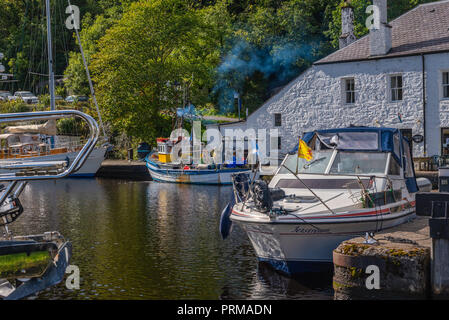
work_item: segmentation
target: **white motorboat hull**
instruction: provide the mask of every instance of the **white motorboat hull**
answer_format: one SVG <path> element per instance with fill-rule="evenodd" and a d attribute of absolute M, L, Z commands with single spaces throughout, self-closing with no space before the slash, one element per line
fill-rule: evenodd
<path fill-rule="evenodd" d="M 389 208 L 382 209 L 382 214 L 372 210 L 359 213 L 337 214 L 338 218 L 329 217 L 296 219 L 287 218 L 283 221 L 279 219 L 265 223 L 257 222 L 250 218 L 245 218 L 245 214 L 234 209 L 230 219 L 241 225 L 247 233 L 259 260 L 270 264 L 277 270 L 290 275 L 307 272 L 321 272 L 332 269 L 332 252 L 341 242 L 358 236 L 362 236 L 369 232 L 376 232 L 390 228 L 409 221 L 415 217 L 415 207 L 411 207 L 392 214 Z"/>
<path fill-rule="evenodd" d="M 307 272 L 320 272 L 325 268 L 332 269 L 332 252 L 342 241 L 374 232 L 378 232 L 407 222 L 415 217 L 415 195 L 419 190 L 414 171 L 410 143 L 398 129 L 383 128 L 352 127 L 323 130 L 305 133 L 303 139 L 298 141 L 297 152 L 288 154 L 268 185 L 261 182 L 254 185 L 253 196 L 249 199 L 241 200 L 240 191 L 246 187 L 247 181 L 236 181 L 234 188 L 235 196 L 231 214 L 228 205 L 222 214 L 222 234 L 226 235 L 227 218 L 241 225 L 246 231 L 253 245 L 258 259 L 272 264 L 275 268 L 288 274 Z M 425 180 L 419 180 L 419 185 L 423 188 L 429 188 L 431 184 Z"/>
<path fill-rule="evenodd" d="M 212 169 L 193 169 L 189 170 L 175 169 L 165 169 L 159 168 L 151 162 L 147 161 L 146 165 L 153 180 L 161 182 L 177 183 L 196 184 L 227 185 L 232 184 L 232 175 L 236 173 L 245 173 L 252 174 L 250 169 L 221 169 L 216 170 Z"/>
<path fill-rule="evenodd" d="M 94 177 L 96 173 L 99 169 L 101 165 L 105 158 L 106 148 L 102 147 L 98 147 L 93 149 L 91 153 L 79 171 L 73 173 L 68 177 Z M 79 153 L 80 152 L 71 152 L 67 153 L 28 158 L 18 159 L 17 160 L 31 161 L 35 162 L 56 161 L 63 161 L 68 159 L 71 164 Z M 0 170 L 0 174 L 8 171 L 5 170 Z"/>

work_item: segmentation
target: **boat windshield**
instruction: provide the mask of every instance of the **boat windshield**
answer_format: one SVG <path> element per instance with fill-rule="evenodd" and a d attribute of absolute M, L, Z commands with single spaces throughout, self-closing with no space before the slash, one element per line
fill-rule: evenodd
<path fill-rule="evenodd" d="M 337 153 L 330 169 L 329 174 L 343 175 L 348 174 L 352 175 L 357 174 L 383 174 L 385 173 L 388 156 L 388 153 L 374 152 L 349 152 L 337 151 Z M 313 151 L 313 158 L 309 161 L 302 158 L 298 158 L 296 154 L 292 155 L 289 155 L 285 161 L 284 165 L 293 172 L 319 174 L 325 174 L 333 153 L 333 150 Z M 285 174 L 292 173 L 282 166 L 281 167 L 278 174 Z"/>
<path fill-rule="evenodd" d="M 287 168 L 294 172 L 298 171 L 298 173 L 307 173 L 324 174 L 331 158 L 333 150 L 324 150 L 319 151 L 313 151 L 313 158 L 309 161 L 303 158 L 298 158 L 296 154 L 288 156 L 284 164 Z M 279 174 L 285 174 L 290 173 L 285 167 L 281 167 Z"/>
<path fill-rule="evenodd" d="M 348 152 L 343 152 L 339 151 L 336 156 L 329 173 L 332 174 L 381 174 L 385 173 L 388 153 L 384 153 Z"/>

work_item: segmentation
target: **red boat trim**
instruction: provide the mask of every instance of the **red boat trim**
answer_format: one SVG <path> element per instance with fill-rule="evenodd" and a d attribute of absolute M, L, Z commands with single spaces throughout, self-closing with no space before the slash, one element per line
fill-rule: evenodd
<path fill-rule="evenodd" d="M 333 219 L 353 217 L 359 217 L 370 216 L 389 213 L 391 209 L 396 208 L 394 207 L 390 208 L 386 208 L 381 210 L 375 210 L 367 212 L 361 212 L 346 214 L 340 214 L 324 216 L 306 217 L 308 216 L 300 217 L 287 217 L 283 218 L 283 217 L 278 218 L 278 220 L 294 220 L 317 219 Z M 251 217 L 251 215 L 246 214 L 236 211 L 233 208 L 232 213 L 238 216 L 245 217 Z M 409 202 L 411 208 L 415 206 L 415 201 L 411 201 L 413 202 Z M 403 208 L 405 204 L 402 204 L 397 206 L 396 207 L 402 206 Z M 408 209 L 410 208 L 405 208 Z"/>

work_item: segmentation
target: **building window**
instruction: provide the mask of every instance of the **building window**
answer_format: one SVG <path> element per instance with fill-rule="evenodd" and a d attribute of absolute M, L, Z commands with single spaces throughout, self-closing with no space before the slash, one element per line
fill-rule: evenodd
<path fill-rule="evenodd" d="M 443 98 L 449 98 L 449 72 L 443 72 L 442 75 L 442 82 L 443 94 Z"/>
<path fill-rule="evenodd" d="M 355 79 L 353 78 L 347 78 L 349 79 L 344 79 L 344 95 L 345 103 L 348 104 L 354 104 L 355 102 Z"/>
<path fill-rule="evenodd" d="M 391 97 L 391 101 L 402 101 L 403 99 L 403 79 L 402 75 L 395 75 L 390 77 L 390 83 Z"/>
<path fill-rule="evenodd" d="M 281 150 L 281 138 L 279 135 L 278 140 L 278 150 Z"/>
<path fill-rule="evenodd" d="M 282 125 L 282 117 L 280 113 L 276 113 L 274 114 L 275 118 L 275 127 L 281 127 Z"/>

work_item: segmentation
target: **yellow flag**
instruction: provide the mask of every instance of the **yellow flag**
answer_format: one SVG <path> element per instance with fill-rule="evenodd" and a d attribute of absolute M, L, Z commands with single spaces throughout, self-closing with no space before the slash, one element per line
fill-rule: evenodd
<path fill-rule="evenodd" d="M 299 139 L 298 152 L 298 158 L 303 158 L 309 161 L 313 158 L 311 148 L 301 139 Z"/>

